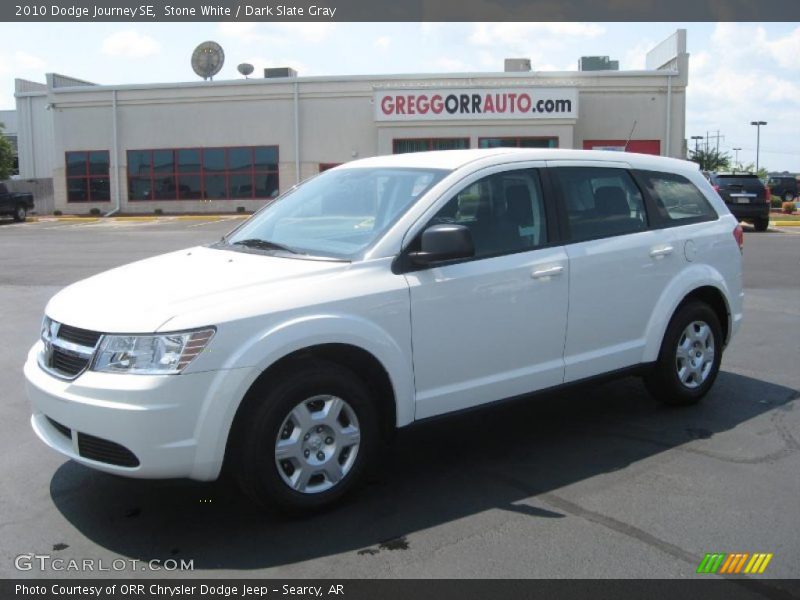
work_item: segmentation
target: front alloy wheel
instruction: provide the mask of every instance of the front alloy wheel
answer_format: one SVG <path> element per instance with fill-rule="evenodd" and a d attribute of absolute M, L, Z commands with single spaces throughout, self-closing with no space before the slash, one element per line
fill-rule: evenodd
<path fill-rule="evenodd" d="M 282 480 L 291 488 L 301 493 L 312 494 L 323 492 L 335 486 L 350 472 L 357 458 L 361 437 L 358 419 L 354 410 L 347 402 L 337 396 L 321 395 L 304 400 L 295 406 L 282 423 L 275 445 L 275 462 Z"/>
<path fill-rule="evenodd" d="M 361 378 L 344 366 L 321 359 L 296 361 L 291 367 L 268 373 L 250 390 L 236 419 L 229 444 L 231 465 L 242 490 L 259 505 L 266 508 L 275 507 L 291 513 L 307 512 L 324 508 L 334 503 L 359 484 L 376 456 L 379 445 L 377 401 Z"/>

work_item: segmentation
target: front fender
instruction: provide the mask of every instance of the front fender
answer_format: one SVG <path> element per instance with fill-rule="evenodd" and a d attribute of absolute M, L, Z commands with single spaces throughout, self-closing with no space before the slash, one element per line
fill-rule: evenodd
<path fill-rule="evenodd" d="M 282 358 L 292 353 L 312 346 L 335 343 L 356 346 L 372 354 L 381 364 L 389 376 L 396 402 L 396 423 L 398 427 L 412 423 L 414 416 L 414 387 L 413 368 L 411 362 L 410 336 L 400 336 L 400 341 L 373 322 L 354 315 L 342 314 L 321 314 L 294 318 L 271 326 L 253 335 L 229 357 L 205 398 L 197 431 L 198 446 L 193 477 L 199 479 L 212 479 L 217 476 L 221 467 L 229 432 L 239 406 L 247 391 L 263 372 Z"/>
<path fill-rule="evenodd" d="M 665 332 L 671 318 L 677 308 L 686 296 L 698 288 L 708 286 L 716 288 L 721 292 L 725 302 L 728 315 L 728 331 L 731 332 L 731 322 L 730 291 L 722 274 L 714 268 L 707 264 L 690 264 L 685 267 L 678 276 L 673 279 L 664 291 L 654 309 L 647 326 L 645 336 L 645 348 L 643 356 L 643 362 L 654 362 L 658 357 Z"/>

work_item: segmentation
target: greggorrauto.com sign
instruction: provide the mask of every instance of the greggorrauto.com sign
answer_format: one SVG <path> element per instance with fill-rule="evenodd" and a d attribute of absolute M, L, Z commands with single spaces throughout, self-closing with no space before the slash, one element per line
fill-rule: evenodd
<path fill-rule="evenodd" d="M 565 119 L 578 118 L 577 91 L 573 88 L 549 88 L 515 87 L 498 89 L 442 89 L 386 90 L 376 91 L 374 97 L 375 121 L 383 121 L 506 119 Z"/>

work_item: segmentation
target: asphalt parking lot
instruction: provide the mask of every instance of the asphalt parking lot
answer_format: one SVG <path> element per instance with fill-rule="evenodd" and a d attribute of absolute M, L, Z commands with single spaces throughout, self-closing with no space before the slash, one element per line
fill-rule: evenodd
<path fill-rule="evenodd" d="M 800 233 L 745 234 L 746 321 L 726 353 L 717 385 L 701 405 L 686 409 L 666 409 L 653 402 L 636 378 L 580 388 L 418 426 L 400 433 L 382 471 L 356 496 L 330 512 L 301 520 L 259 513 L 246 503 L 230 483 L 128 480 L 96 472 L 63 459 L 40 443 L 31 431 L 21 367 L 29 347 L 36 339 L 45 301 L 61 287 L 99 271 L 151 255 L 217 239 L 238 221 L 164 221 L 116 223 L 74 223 L 61 221 L 0 225 L 0 390 L 0 577 L 86 576 L 93 573 L 15 569 L 15 556 L 29 553 L 76 560 L 155 559 L 193 559 L 194 572 L 146 572 L 146 576 L 255 577 L 503 577 L 690 578 L 706 552 L 769 552 L 775 555 L 762 579 L 800 577 L 800 242 Z M 144 575 L 130 566 L 101 576 Z"/>

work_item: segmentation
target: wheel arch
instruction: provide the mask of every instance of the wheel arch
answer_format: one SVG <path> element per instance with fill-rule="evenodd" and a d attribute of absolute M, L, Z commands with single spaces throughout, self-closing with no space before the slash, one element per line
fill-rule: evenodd
<path fill-rule="evenodd" d="M 396 429 L 398 416 L 395 392 L 392 382 L 385 367 L 373 354 L 361 347 L 345 343 L 333 342 L 313 345 L 288 353 L 264 369 L 250 386 L 239 404 L 228 432 L 225 456 L 229 457 L 240 435 L 241 428 L 245 425 L 249 408 L 260 401 L 257 393 L 260 387 L 268 384 L 269 380 L 286 374 L 315 361 L 323 361 L 339 365 L 353 372 L 367 387 L 378 411 L 381 437 L 388 439 Z"/>
<path fill-rule="evenodd" d="M 724 279 L 720 273 L 707 265 L 698 265 L 696 269 L 687 270 L 669 286 L 660 299 L 654 310 L 647 328 L 645 348 L 643 362 L 647 363 L 655 361 L 658 357 L 666 330 L 675 312 L 686 303 L 693 300 L 699 300 L 709 305 L 717 315 L 723 332 L 724 346 L 730 341 L 732 330 L 732 317 L 730 303 L 728 299 L 729 291 Z"/>

